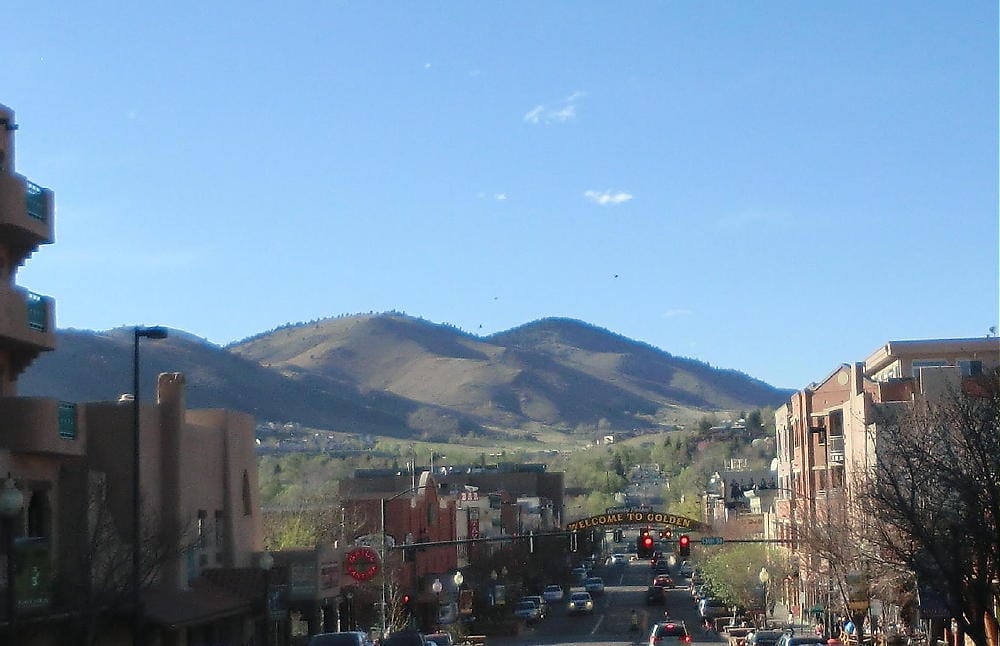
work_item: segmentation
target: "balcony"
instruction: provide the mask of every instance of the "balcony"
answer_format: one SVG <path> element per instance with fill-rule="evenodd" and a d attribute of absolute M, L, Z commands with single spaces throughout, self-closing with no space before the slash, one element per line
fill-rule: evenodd
<path fill-rule="evenodd" d="M 0 399 L 0 447 L 17 453 L 62 456 L 83 456 L 85 452 L 85 434 L 81 412 L 75 404 L 59 401 L 52 398 L 10 397 Z"/>
<path fill-rule="evenodd" d="M 838 436 L 830 436 L 828 439 L 827 451 L 828 449 L 828 463 L 844 463 L 844 438 L 843 434 Z"/>
<path fill-rule="evenodd" d="M 0 238 L 17 248 L 17 254 L 13 260 L 18 264 L 40 245 L 52 243 L 54 230 L 53 223 L 54 199 L 52 191 L 37 185 L 18 175 L 0 175 Z"/>
<path fill-rule="evenodd" d="M 0 345 L 15 345 L 28 346 L 36 352 L 54 349 L 55 345 L 54 310 L 54 302 L 51 298 L 32 293 L 19 288 L 0 285 Z"/>

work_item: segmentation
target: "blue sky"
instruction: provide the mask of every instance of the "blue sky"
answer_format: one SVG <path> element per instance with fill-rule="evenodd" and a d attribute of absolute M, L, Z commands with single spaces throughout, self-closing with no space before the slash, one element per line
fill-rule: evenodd
<path fill-rule="evenodd" d="M 581 319 L 677 354 L 740 370 L 778 386 L 801 388 L 844 362 L 861 360 L 888 339 L 982 336 L 998 321 L 997 7 L 995 2 L 451 2 L 330 2 L 184 2 L 20 3 L 0 43 L 0 101 L 17 111 L 17 170 L 57 193 L 57 243 L 37 252 L 19 273 L 18 284 L 56 299 L 58 326 L 101 330 L 131 324 L 164 324 L 224 344 L 280 325 L 346 313 L 397 310 L 485 335 L 551 315 Z"/>

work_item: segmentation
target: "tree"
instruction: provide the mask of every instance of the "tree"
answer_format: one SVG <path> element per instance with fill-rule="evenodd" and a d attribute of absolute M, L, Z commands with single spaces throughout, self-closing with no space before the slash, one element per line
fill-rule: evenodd
<path fill-rule="evenodd" d="M 934 588 L 943 596 L 960 629 L 979 646 L 987 646 L 997 626 L 995 581 L 1000 577 L 1000 383 L 1000 370 L 985 378 L 963 380 L 962 387 L 934 400 L 919 400 L 904 407 L 879 407 L 879 421 L 874 427 L 875 462 L 860 497 L 869 516 L 879 521 L 868 526 L 868 535 L 880 553 L 912 571 L 919 587 Z"/>
<path fill-rule="evenodd" d="M 67 519 L 67 533 L 74 541 L 73 549 L 67 551 L 71 556 L 61 569 L 57 584 L 72 610 L 69 625 L 72 643 L 88 646 L 96 643 L 100 635 L 110 624 L 121 620 L 121 609 L 132 609 L 135 605 L 130 566 L 132 555 L 131 537 L 121 535 L 121 520 L 114 517 L 105 474 L 88 470 L 83 476 L 87 481 L 87 503 Z M 168 532 L 159 517 L 147 512 L 141 519 L 141 535 L 139 585 L 144 589 L 158 578 L 164 567 L 180 558 L 193 544 L 190 534 L 191 527 L 179 527 L 176 532 Z"/>

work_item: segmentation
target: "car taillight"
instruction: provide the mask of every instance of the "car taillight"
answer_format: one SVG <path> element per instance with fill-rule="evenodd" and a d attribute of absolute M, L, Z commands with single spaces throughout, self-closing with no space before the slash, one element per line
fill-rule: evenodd
<path fill-rule="evenodd" d="M 686 643 L 691 643 L 692 639 L 690 635 L 685 635 L 682 639 L 683 642 Z"/>
<path fill-rule="evenodd" d="M 661 641 L 662 641 L 662 637 L 658 636 L 655 636 L 651 637 L 651 643 L 657 643 Z"/>

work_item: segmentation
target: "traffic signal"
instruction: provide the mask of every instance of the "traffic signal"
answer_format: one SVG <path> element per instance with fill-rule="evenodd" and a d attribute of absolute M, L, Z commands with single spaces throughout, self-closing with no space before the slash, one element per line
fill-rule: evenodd
<path fill-rule="evenodd" d="M 640 558 L 649 558 L 653 554 L 655 542 L 650 534 L 650 530 L 647 528 L 642 530 L 637 541 L 637 556 Z"/>
<path fill-rule="evenodd" d="M 685 534 L 680 536 L 678 540 L 678 552 L 681 557 L 688 557 L 690 554 L 690 540 L 689 536 Z"/>
<path fill-rule="evenodd" d="M 660 532 L 661 539 L 667 540 L 671 540 L 672 538 L 672 530 L 670 529 L 665 529 Z"/>
<path fill-rule="evenodd" d="M 412 612 L 412 603 L 413 599 L 410 594 L 404 594 L 401 599 L 403 608 L 404 615 L 409 616 Z"/>

